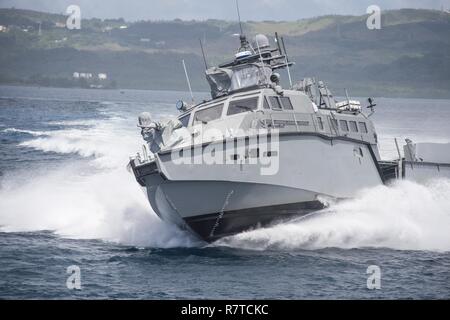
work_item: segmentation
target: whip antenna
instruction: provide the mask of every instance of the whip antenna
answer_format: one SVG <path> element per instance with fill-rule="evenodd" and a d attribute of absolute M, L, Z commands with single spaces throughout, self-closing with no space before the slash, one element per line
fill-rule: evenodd
<path fill-rule="evenodd" d="M 182 62 L 186 78 L 188 86 L 192 101 L 194 104 L 194 98 L 192 90 L 190 81 L 187 70 L 184 58 L 182 61 Z"/>
<path fill-rule="evenodd" d="M 206 71 L 208 68 L 208 66 L 205 53 L 203 43 L 201 39 L 199 37 L 200 45 L 201 49 L 204 62 L 205 66 Z"/>
<path fill-rule="evenodd" d="M 291 88 L 292 88 L 293 84 L 292 81 L 291 72 L 290 74 L 289 60 L 285 45 L 283 36 L 282 38 L 281 36 L 281 42 L 285 57 L 285 61 L 286 63 L 288 76 Z"/>
<path fill-rule="evenodd" d="M 242 35 L 244 34 L 243 31 L 241 19 L 240 14 L 239 4 L 239 0 L 236 0 L 236 5 L 238 18 L 240 29 L 240 34 Z"/>

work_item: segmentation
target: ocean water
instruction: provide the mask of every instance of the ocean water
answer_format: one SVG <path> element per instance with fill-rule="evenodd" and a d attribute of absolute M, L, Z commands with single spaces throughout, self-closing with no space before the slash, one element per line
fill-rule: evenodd
<path fill-rule="evenodd" d="M 141 149 L 142 142 L 136 123 L 137 114 L 149 110 L 156 119 L 176 114 L 175 101 L 181 98 L 188 99 L 188 93 L 126 90 L 120 91 L 32 88 L 0 86 L 0 299 L 116 298 L 121 299 L 260 299 L 267 298 L 290 299 L 343 299 L 450 298 L 450 180 L 435 180 L 426 185 L 403 182 L 362 191 L 355 199 L 334 205 L 308 220 L 294 220 L 267 228 L 247 232 L 207 245 L 173 226 L 160 221 L 153 212 L 143 192 L 126 168 L 128 158 Z M 387 159 L 396 158 L 395 137 L 401 142 L 407 137 L 417 141 L 450 142 L 450 100 L 393 99 L 379 98 L 374 119 L 378 130 L 382 155 Z M 66 286 L 67 268 L 74 265 L 81 269 L 81 290 L 71 290 Z M 381 288 L 373 291 L 367 288 L 367 268 L 372 265 L 380 266 L 381 274 Z"/>

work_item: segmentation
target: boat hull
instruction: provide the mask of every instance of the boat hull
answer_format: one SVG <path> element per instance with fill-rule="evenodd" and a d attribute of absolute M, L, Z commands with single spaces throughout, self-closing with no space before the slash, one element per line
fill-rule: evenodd
<path fill-rule="evenodd" d="M 326 206 L 321 202 L 317 200 L 310 201 L 251 208 L 237 210 L 218 212 L 216 213 L 185 218 L 184 220 L 189 229 L 206 241 L 211 242 L 224 237 L 229 236 L 246 231 L 263 227 L 295 217 L 303 216 L 322 209 Z"/>
<path fill-rule="evenodd" d="M 304 215 L 324 208 L 324 204 L 320 200 L 320 195 L 311 191 L 289 188 L 273 185 L 263 185 L 247 183 L 238 183 L 219 181 L 189 181 L 179 182 L 164 181 L 155 188 L 147 188 L 148 198 L 155 211 L 163 220 L 168 221 L 192 232 L 202 239 L 209 242 L 225 236 L 232 235 L 243 231 L 265 226 L 274 222 L 284 220 L 296 216 Z"/>
<path fill-rule="evenodd" d="M 259 174 L 258 164 L 244 164 L 240 163 L 216 165 L 186 164 L 174 164 L 170 159 L 170 154 L 158 155 L 155 162 L 133 168 L 139 184 L 146 187 L 149 200 L 156 214 L 162 219 L 175 224 L 192 232 L 204 240 L 213 241 L 219 238 L 270 224 L 277 221 L 308 214 L 323 209 L 328 198 L 337 199 L 350 198 L 363 188 L 368 188 L 383 183 L 377 160 L 371 151 L 370 145 L 345 139 L 330 140 L 315 136 L 304 136 L 296 137 L 280 137 L 279 152 L 279 169 L 275 174 L 268 176 Z"/>

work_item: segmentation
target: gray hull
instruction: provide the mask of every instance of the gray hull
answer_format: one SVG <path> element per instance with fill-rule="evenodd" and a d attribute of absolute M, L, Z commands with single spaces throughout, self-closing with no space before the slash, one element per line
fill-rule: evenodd
<path fill-rule="evenodd" d="M 402 164 L 403 168 L 402 174 L 404 179 L 405 179 L 420 183 L 426 183 L 433 179 L 438 179 L 445 178 L 450 179 L 450 164 L 446 163 L 439 163 L 419 162 L 403 161 Z"/>
<path fill-rule="evenodd" d="M 362 189 L 383 183 L 379 169 L 370 145 L 346 139 L 329 139 L 315 135 L 301 136 L 284 135 L 280 137 L 279 158 L 279 169 L 276 174 L 267 176 L 259 174 L 259 164 L 244 164 L 240 163 L 215 165 L 185 165 L 175 164 L 171 159 L 171 154 L 160 154 L 156 161 L 142 166 L 133 166 L 137 181 L 146 187 L 149 200 L 153 209 L 161 219 L 174 223 L 193 232 L 206 241 L 213 241 L 219 238 L 295 216 L 301 216 L 324 208 L 323 198 L 350 198 Z"/>
<path fill-rule="evenodd" d="M 247 183 L 238 183 L 219 181 L 200 182 L 196 181 L 186 181 L 184 182 L 163 182 L 156 188 L 148 188 L 148 195 L 153 207 L 157 213 L 162 219 L 188 228 L 205 240 L 209 241 L 249 229 L 264 226 L 277 220 L 283 220 L 296 215 L 304 215 L 323 208 L 323 204 L 318 199 L 317 194 L 309 191 L 270 185 L 263 185 Z"/>

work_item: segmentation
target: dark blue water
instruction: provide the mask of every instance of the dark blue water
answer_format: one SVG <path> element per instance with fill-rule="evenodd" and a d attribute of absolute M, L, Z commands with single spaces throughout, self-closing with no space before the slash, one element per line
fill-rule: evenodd
<path fill-rule="evenodd" d="M 425 186 L 406 182 L 364 191 L 354 200 L 334 206 L 323 214 L 307 221 L 292 221 L 269 228 L 247 232 L 211 245 L 201 243 L 182 231 L 159 220 L 149 206 L 144 194 L 126 168 L 128 157 L 139 151 L 141 143 L 135 117 L 142 111 L 149 111 L 157 118 L 175 114 L 174 102 L 180 98 L 188 98 L 188 94 L 172 92 L 79 90 L 0 87 L 0 298 L 51 299 L 61 298 L 174 299 L 280 298 L 284 299 L 305 298 L 362 298 L 450 298 L 450 181 L 436 181 Z M 378 113 L 374 116 L 381 138 L 382 155 L 394 158 L 393 138 L 411 137 L 419 141 L 450 141 L 450 100 L 432 100 L 378 99 Z M 366 270 L 371 264 L 381 268 L 381 290 L 368 290 Z M 81 290 L 69 290 L 66 285 L 68 266 L 77 265 L 81 272 Z"/>

